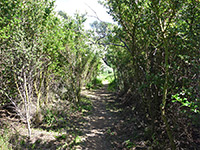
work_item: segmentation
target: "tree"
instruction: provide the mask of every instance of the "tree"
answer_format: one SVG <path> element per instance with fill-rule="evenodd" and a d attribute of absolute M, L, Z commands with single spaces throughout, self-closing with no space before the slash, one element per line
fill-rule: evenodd
<path fill-rule="evenodd" d="M 5 32 L 5 35 L 1 42 L 1 50 L 4 56 L 6 61 L 2 63 L 1 70 L 3 70 L 2 82 L 1 87 L 1 92 L 9 98 L 16 106 L 22 104 L 25 110 L 25 115 L 26 121 L 28 125 L 29 137 L 31 137 L 30 120 L 30 106 L 33 100 L 33 95 L 35 91 L 38 97 L 37 102 L 39 104 L 40 96 L 39 89 L 34 90 L 34 84 L 36 88 L 37 80 L 41 85 L 41 71 L 43 68 L 41 67 L 44 62 L 44 56 L 42 55 L 44 38 L 43 34 L 46 26 L 45 22 L 48 16 L 51 12 L 53 6 L 53 2 L 43 1 L 35 2 L 37 1 L 26 1 L 22 0 L 14 1 L 8 1 L 3 2 L 1 6 L 2 10 L 1 14 L 4 19 L 1 23 L 3 28 L 1 29 L 2 33 L 6 27 L 7 32 Z M 9 82 L 4 79 L 8 78 Z M 38 104 L 37 106 L 37 111 L 39 108 Z M 46 11 L 49 10 L 49 12 Z"/>
<path fill-rule="evenodd" d="M 171 102 L 171 96 L 176 97 L 176 101 L 182 102 L 183 105 L 187 105 L 197 112 L 198 110 L 193 108 L 195 104 L 197 109 L 198 95 L 196 91 L 197 86 L 193 83 L 198 79 L 191 76 L 193 74 L 197 75 L 198 73 L 197 69 L 198 59 L 195 58 L 198 53 L 199 42 L 196 39 L 199 31 L 197 23 L 199 19 L 197 6 L 200 6 L 197 1 L 150 1 L 131 1 L 125 0 L 121 1 L 115 0 L 110 0 L 108 1 L 103 1 L 102 4 L 109 9 L 109 14 L 112 15 L 114 20 L 118 23 L 119 27 L 112 31 L 113 35 L 109 38 L 110 42 L 114 42 L 116 46 L 112 45 L 107 56 L 108 59 L 117 70 L 118 83 L 124 93 L 130 93 L 136 98 L 132 99 L 128 98 L 127 101 L 135 101 L 131 103 L 140 103 L 140 109 L 145 110 L 146 116 L 151 116 L 145 119 L 151 120 L 151 133 L 155 133 L 155 121 L 160 119 L 161 117 L 166 127 L 166 131 L 170 141 L 172 149 L 175 149 L 174 136 L 171 132 L 170 125 L 172 121 L 168 116 L 172 110 L 171 107 L 175 107 Z M 183 96 L 180 98 L 177 94 L 179 88 L 186 89 L 192 96 L 187 95 L 184 103 Z M 189 60 L 186 58 L 190 58 L 190 65 L 185 65 Z M 124 44 L 124 48 L 115 47 Z M 188 90 L 190 84 L 194 90 Z M 174 116 L 178 117 L 178 112 L 174 112 Z M 181 70 L 185 70 L 184 76 Z M 189 69 L 191 71 L 185 71 Z M 188 43 L 189 40 L 191 44 Z"/>

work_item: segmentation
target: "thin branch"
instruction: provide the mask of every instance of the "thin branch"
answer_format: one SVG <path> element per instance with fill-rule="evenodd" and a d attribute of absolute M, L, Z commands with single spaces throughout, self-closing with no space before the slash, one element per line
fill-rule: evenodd
<path fill-rule="evenodd" d="M 16 113 L 23 119 L 25 120 L 24 116 L 22 114 L 19 110 L 21 110 L 19 108 L 11 97 L 9 97 L 9 95 L 1 88 L 0 87 L 0 92 L 3 94 L 9 99 L 16 109 Z"/>
<path fill-rule="evenodd" d="M 98 17 L 97 12 L 93 9 L 86 3 L 85 4 L 86 6 L 91 9 L 91 10 L 95 15 L 96 16 L 88 15 L 89 17 L 93 17 L 100 21 L 101 22 L 105 22 L 103 21 Z"/>
<path fill-rule="evenodd" d="M 126 47 L 127 49 L 131 54 L 132 52 L 128 46 L 125 41 L 123 41 L 120 37 L 116 36 L 124 45 L 125 49 Z"/>
<path fill-rule="evenodd" d="M 128 46 L 125 41 L 123 41 L 120 37 L 116 36 L 124 45 L 121 45 L 113 43 L 101 43 L 97 41 L 99 41 L 104 38 L 105 38 L 106 35 L 102 36 L 104 37 L 100 37 L 99 40 L 98 38 L 96 42 L 100 44 L 101 45 L 105 45 L 103 46 L 107 45 L 111 45 L 118 46 L 125 48 L 131 53 L 132 53 L 132 52 Z M 101 20 L 98 16 L 96 11 L 87 4 L 85 2 L 85 5 L 89 7 L 95 15 L 96 16 L 91 16 L 90 14 L 90 17 L 93 17 L 100 21 L 101 22 L 105 22 Z"/>

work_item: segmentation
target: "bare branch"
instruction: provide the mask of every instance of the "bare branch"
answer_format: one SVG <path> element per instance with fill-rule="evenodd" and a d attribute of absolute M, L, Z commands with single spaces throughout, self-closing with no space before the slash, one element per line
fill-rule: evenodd
<path fill-rule="evenodd" d="M 111 45 L 118 46 L 125 48 L 131 53 L 132 53 L 132 52 L 128 46 L 125 41 L 123 41 L 119 36 L 115 36 L 125 45 L 121 45 L 113 43 L 101 43 L 99 42 L 100 45 L 105 45 L 103 46 L 107 45 Z M 95 16 L 88 15 L 88 16 L 93 17 L 100 21 L 101 22 L 105 22 L 101 20 L 98 16 L 96 11 L 87 4 L 85 2 L 85 5 L 89 7 L 95 15 Z M 106 34 L 102 37 L 99 38 L 99 40 L 98 38 L 96 42 L 98 43 L 98 41 L 99 41 L 104 38 L 105 38 Z"/>
<path fill-rule="evenodd" d="M 132 52 L 128 46 L 125 41 L 123 41 L 120 37 L 116 36 L 124 45 L 125 49 L 126 47 L 127 49 L 131 54 Z"/>
<path fill-rule="evenodd" d="M 91 9 L 91 10 L 95 15 L 96 16 L 88 15 L 89 17 L 93 17 L 100 21 L 101 22 L 105 22 L 101 20 L 98 16 L 95 10 L 92 8 L 86 3 L 85 4 L 86 6 Z"/>
<path fill-rule="evenodd" d="M 0 88 L 0 92 L 3 94 L 9 99 L 16 109 L 16 112 L 24 121 L 25 119 L 21 112 L 20 111 L 19 107 L 18 107 L 14 101 L 4 90 Z"/>

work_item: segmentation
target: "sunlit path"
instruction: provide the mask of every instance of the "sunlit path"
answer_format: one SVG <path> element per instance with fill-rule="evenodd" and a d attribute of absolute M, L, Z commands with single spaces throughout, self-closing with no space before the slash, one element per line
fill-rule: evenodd
<path fill-rule="evenodd" d="M 112 127 L 115 121 L 117 121 L 116 115 L 115 115 L 108 110 L 106 110 L 106 105 L 107 101 L 111 101 L 113 98 L 113 97 L 112 93 L 106 92 L 106 86 L 105 86 L 101 89 L 100 89 L 92 91 L 83 91 L 82 94 L 88 96 L 86 97 L 90 98 L 93 104 L 93 109 L 90 115 L 85 117 L 85 118 L 87 121 L 87 122 L 84 126 L 82 140 L 82 144 L 76 148 L 79 149 L 86 149 L 91 150 L 89 149 L 101 150 L 108 149 L 106 150 L 112 149 L 111 142 L 107 137 L 106 134 L 108 131 L 108 129 Z"/>

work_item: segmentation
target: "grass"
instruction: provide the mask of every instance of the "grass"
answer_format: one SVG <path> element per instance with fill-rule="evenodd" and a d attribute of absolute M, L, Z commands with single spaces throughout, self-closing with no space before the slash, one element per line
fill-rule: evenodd
<path fill-rule="evenodd" d="M 114 74 L 112 73 L 103 73 L 98 76 L 97 77 L 98 80 L 102 81 L 102 84 L 107 84 L 111 83 L 114 79 Z"/>
<path fill-rule="evenodd" d="M 82 96 L 79 104 L 76 108 L 75 105 L 65 105 L 69 104 L 64 101 L 58 102 L 54 104 L 48 106 L 50 107 L 44 107 L 41 112 L 43 116 L 42 124 L 35 127 L 33 123 L 32 133 L 32 137 L 30 141 L 28 140 L 26 135 L 25 130 L 23 130 L 24 126 L 16 126 L 16 128 L 21 130 L 16 133 L 10 129 L 8 124 L 2 125 L 0 122 L 0 150 L 25 149 L 42 149 L 45 147 L 51 149 L 55 149 L 55 147 L 63 149 L 71 148 L 72 150 L 76 146 L 80 144 L 82 139 L 81 140 L 82 132 L 80 126 L 84 125 L 85 121 L 82 117 L 84 115 L 88 115 L 93 108 L 92 102 L 89 98 Z M 37 142 L 32 143 L 33 139 L 37 140 Z"/>
<path fill-rule="evenodd" d="M 82 97 L 80 101 L 80 106 L 79 104 L 78 111 L 82 113 L 83 113 L 84 116 L 86 112 L 87 115 L 93 108 L 92 103 L 90 99 L 86 97 Z"/>
<path fill-rule="evenodd" d="M 113 72 L 107 73 L 109 72 L 105 72 L 99 75 L 90 82 L 86 84 L 86 88 L 90 90 L 91 89 L 97 89 L 101 87 L 105 84 L 109 84 L 113 82 L 114 80 L 114 74 Z"/>
<path fill-rule="evenodd" d="M 114 77 L 114 73 L 112 72 L 110 73 L 103 73 L 98 76 L 97 75 L 97 80 L 101 81 L 102 84 L 108 84 L 108 91 L 115 91 L 117 86 L 117 83 Z"/>
<path fill-rule="evenodd" d="M 129 140 L 126 140 L 125 142 L 126 148 L 130 149 L 135 147 L 137 145 L 135 144 Z"/>
<path fill-rule="evenodd" d="M 9 141 L 10 137 L 9 139 L 8 129 L 6 129 L 5 128 L 4 133 L 3 135 L 0 135 L 0 149 L 5 150 L 12 150 L 12 147 L 11 149 L 9 145 Z"/>
<path fill-rule="evenodd" d="M 86 88 L 89 89 L 97 89 L 101 87 L 103 86 L 101 85 L 103 85 L 101 80 L 97 78 L 94 78 L 91 82 L 87 83 Z"/>
<path fill-rule="evenodd" d="M 3 150 L 21 149 L 21 145 L 23 141 L 19 135 L 18 130 L 14 135 L 12 129 L 9 129 L 12 127 L 7 123 L 3 123 L 2 125 L 1 123 L 0 130 L 0 149 Z"/>

